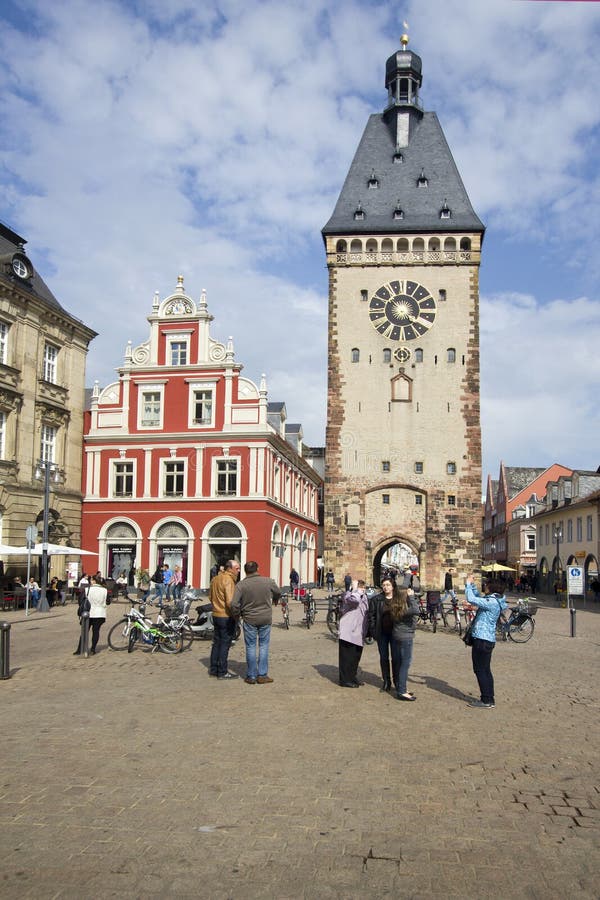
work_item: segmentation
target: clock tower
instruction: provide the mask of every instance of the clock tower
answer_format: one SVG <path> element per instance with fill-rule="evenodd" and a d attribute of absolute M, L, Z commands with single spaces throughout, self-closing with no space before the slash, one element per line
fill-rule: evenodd
<path fill-rule="evenodd" d="M 422 58 L 407 49 L 408 36 L 402 35 L 401 48 L 386 61 L 387 101 L 383 113 L 371 114 L 332 215 L 323 230 L 329 275 L 328 347 L 328 405 L 325 495 L 325 564 L 339 576 L 347 571 L 370 582 L 379 580 L 381 561 L 389 561 L 392 547 L 401 552 L 400 564 L 418 560 L 424 586 L 438 589 L 449 566 L 456 567 L 459 579 L 480 563 L 481 513 L 481 468 L 478 275 L 484 226 L 473 210 L 435 112 L 424 112 L 419 95 L 422 79 Z"/>

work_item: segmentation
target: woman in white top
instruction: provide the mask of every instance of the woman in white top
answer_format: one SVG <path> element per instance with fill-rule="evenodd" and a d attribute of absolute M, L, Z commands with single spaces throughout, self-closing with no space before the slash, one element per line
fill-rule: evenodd
<path fill-rule="evenodd" d="M 108 592 L 106 588 L 98 582 L 96 576 L 91 576 L 90 581 L 90 586 L 87 590 L 87 594 L 82 594 L 80 601 L 79 608 L 80 615 L 85 610 L 89 611 L 89 619 L 91 634 L 91 643 L 90 654 L 95 654 L 101 626 L 106 619 L 107 597 Z M 81 651 L 81 637 L 77 649 L 73 655 L 80 655 Z"/>

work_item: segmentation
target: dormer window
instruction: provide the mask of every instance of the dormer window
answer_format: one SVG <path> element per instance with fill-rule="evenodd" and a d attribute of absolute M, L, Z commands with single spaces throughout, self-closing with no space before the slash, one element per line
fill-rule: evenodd
<path fill-rule="evenodd" d="M 400 220 L 404 218 L 404 212 L 400 205 L 399 201 L 394 210 L 393 215 L 393 219 L 396 220 Z"/>
<path fill-rule="evenodd" d="M 428 185 L 428 180 L 426 176 L 425 177 L 424 169 L 422 169 L 420 174 L 417 180 L 417 187 L 427 187 Z"/>
<path fill-rule="evenodd" d="M 393 163 L 396 164 L 402 164 L 404 161 L 403 154 L 398 150 L 397 149 L 393 156 Z"/>
<path fill-rule="evenodd" d="M 364 220 L 365 218 L 365 213 L 360 203 L 359 203 L 354 213 L 354 220 Z"/>
<path fill-rule="evenodd" d="M 440 219 L 451 219 L 451 211 L 448 205 L 446 200 L 444 200 L 444 203 L 440 211 Z"/>
<path fill-rule="evenodd" d="M 375 189 L 379 188 L 379 181 L 373 170 L 370 177 L 368 181 L 368 189 Z"/>

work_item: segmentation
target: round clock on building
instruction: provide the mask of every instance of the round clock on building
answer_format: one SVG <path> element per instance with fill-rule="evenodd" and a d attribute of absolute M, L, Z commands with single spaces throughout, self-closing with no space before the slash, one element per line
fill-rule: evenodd
<path fill-rule="evenodd" d="M 408 341 L 416 339 L 426 333 L 434 323 L 437 309 L 435 301 L 428 290 L 422 284 L 409 280 L 395 280 L 381 286 L 372 296 L 369 306 L 369 316 L 374 328 L 383 336 L 389 340 L 398 341 Z"/>

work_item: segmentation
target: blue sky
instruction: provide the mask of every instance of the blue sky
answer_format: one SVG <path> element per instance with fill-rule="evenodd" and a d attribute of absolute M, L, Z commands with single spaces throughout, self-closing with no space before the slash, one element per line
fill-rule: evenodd
<path fill-rule="evenodd" d="M 27 238 L 30 257 L 64 307 L 99 332 L 88 357 L 88 381 L 112 382 L 128 341 L 144 342 L 154 290 L 167 297 L 182 272 L 187 291 L 197 299 L 205 287 L 217 340 L 233 336 L 237 358 L 254 381 L 265 371 L 271 400 L 285 400 L 291 421 L 302 421 L 307 443 L 323 444 L 326 409 L 326 266 L 320 230 L 328 219 L 369 114 L 383 109 L 385 59 L 398 48 L 403 21 L 408 21 L 412 47 L 423 59 L 422 103 L 438 114 L 472 202 L 487 227 L 481 273 L 482 407 L 484 474 L 496 477 L 501 458 L 509 465 L 545 466 L 555 461 L 581 468 L 598 468 L 600 348 L 600 180 L 598 167 L 600 128 L 600 3 L 514 0 L 418 0 L 402 3 L 324 3 L 158 0 L 138 2 L 2 0 L 0 42 L 0 149 L 1 219 Z"/>

